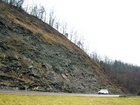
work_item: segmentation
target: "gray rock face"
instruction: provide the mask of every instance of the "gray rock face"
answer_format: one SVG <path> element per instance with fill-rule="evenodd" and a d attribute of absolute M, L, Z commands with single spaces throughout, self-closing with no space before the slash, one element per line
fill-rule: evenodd
<path fill-rule="evenodd" d="M 74 46 L 73 49 L 69 48 L 63 44 L 53 41 L 45 40 L 41 33 L 37 33 L 25 27 L 20 24 L 15 23 L 16 19 L 15 20 L 7 16 L 2 12 L 0 12 L 0 69 L 0 89 L 9 89 L 32 90 L 40 91 L 55 92 L 59 92 L 82 93 L 97 93 L 98 90 L 103 87 L 106 88 L 110 88 L 112 91 L 117 93 L 122 91 L 115 88 L 113 84 L 110 84 L 103 73 L 103 69 L 94 61 L 89 58 L 86 54 L 75 45 L 65 38 L 62 40 L 67 40 L 70 46 Z M 30 22 L 33 17 L 27 15 L 28 20 L 24 19 L 23 24 L 28 25 L 27 21 Z M 38 23 L 38 28 L 45 24 L 39 20 L 35 18 L 36 25 Z M 46 34 L 47 36 L 47 32 L 52 34 L 53 32 L 56 33 L 54 29 L 48 26 Z M 56 35 L 58 37 L 62 37 L 62 34 Z M 29 23 L 34 27 L 33 23 Z M 39 21 L 41 24 L 40 26 Z"/>

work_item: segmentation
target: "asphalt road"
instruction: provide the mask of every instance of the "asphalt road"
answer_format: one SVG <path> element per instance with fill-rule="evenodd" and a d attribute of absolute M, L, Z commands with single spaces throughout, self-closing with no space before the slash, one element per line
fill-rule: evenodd
<path fill-rule="evenodd" d="M 120 95 L 105 95 L 91 94 L 87 94 L 73 93 L 56 93 L 44 92 L 30 91 L 26 91 L 12 90 L 0 90 L 0 94 L 17 94 L 30 95 L 40 95 L 53 96 L 80 96 L 93 97 L 120 97 Z"/>

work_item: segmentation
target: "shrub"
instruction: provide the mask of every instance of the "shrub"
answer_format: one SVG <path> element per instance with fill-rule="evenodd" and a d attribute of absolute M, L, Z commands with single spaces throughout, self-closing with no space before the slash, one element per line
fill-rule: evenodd
<path fill-rule="evenodd" d="M 138 95 L 140 95 L 140 89 L 138 92 Z"/>

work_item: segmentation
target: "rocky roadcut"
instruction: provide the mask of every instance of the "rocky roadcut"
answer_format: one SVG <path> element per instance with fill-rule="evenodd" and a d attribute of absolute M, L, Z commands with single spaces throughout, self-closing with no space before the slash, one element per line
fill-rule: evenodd
<path fill-rule="evenodd" d="M 36 18 L 25 13 L 24 11 L 8 5 L 0 1 L 0 60 L 0 88 L 3 89 L 35 90 L 37 91 L 58 92 L 82 93 L 96 93 L 102 88 L 107 88 L 112 93 L 122 93 L 120 89 L 116 86 L 111 83 L 103 73 L 103 69 L 98 63 L 94 61 L 85 53 L 82 50 L 72 43 L 64 36 L 48 25 L 44 23 Z"/>

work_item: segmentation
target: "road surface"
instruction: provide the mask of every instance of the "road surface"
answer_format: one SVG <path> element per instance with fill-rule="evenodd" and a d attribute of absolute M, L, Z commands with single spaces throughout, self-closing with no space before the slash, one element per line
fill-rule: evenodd
<path fill-rule="evenodd" d="M 12 90 L 0 90 L 0 94 L 17 94 L 30 95 L 40 95 L 53 96 L 80 96 L 93 97 L 120 97 L 120 95 L 104 95 L 92 94 L 88 94 L 74 93 L 58 93 L 44 92 L 30 91 L 26 91 Z"/>

